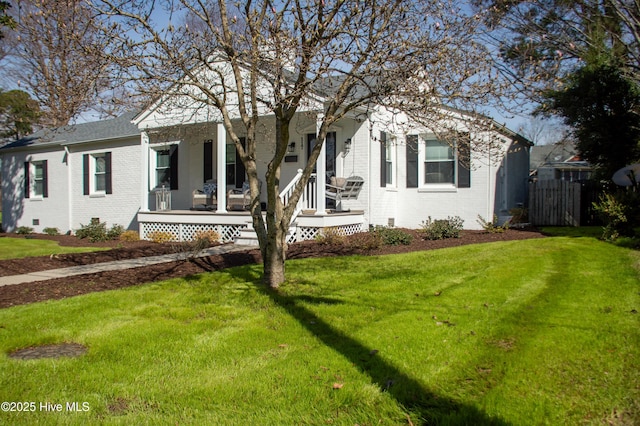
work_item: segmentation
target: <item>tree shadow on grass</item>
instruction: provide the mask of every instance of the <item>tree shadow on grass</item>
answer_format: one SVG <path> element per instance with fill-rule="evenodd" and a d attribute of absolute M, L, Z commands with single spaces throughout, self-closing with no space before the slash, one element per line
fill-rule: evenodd
<path fill-rule="evenodd" d="M 308 304 L 339 304 L 344 302 L 339 299 L 306 295 L 294 296 L 284 294 L 276 290 L 269 289 L 259 282 L 255 269 L 247 267 L 230 269 L 236 277 L 252 283 L 276 305 L 283 309 L 302 326 L 327 346 L 339 353 L 363 373 L 369 376 L 371 380 L 381 391 L 386 392 L 396 400 L 411 417 L 414 423 L 417 419 L 421 424 L 454 425 L 487 425 L 506 426 L 511 424 L 499 418 L 490 417 L 475 407 L 458 402 L 446 397 L 442 397 L 431 391 L 417 380 L 384 358 L 373 348 L 368 347 L 356 339 L 333 327 L 326 321 L 303 305 Z M 411 422 L 408 416 L 407 423 L 416 424 Z"/>

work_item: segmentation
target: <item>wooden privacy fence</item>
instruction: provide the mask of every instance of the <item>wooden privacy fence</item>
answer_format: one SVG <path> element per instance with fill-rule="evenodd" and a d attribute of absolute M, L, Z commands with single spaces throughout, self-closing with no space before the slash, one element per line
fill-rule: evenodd
<path fill-rule="evenodd" d="M 532 224 L 538 226 L 581 226 L 581 201 L 582 185 L 578 182 L 572 182 L 557 180 L 544 180 L 530 183 L 529 190 L 529 219 Z"/>

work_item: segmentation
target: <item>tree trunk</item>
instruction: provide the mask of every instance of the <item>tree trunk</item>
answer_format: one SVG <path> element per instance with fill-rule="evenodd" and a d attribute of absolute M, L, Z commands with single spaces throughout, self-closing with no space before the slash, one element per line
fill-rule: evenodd
<path fill-rule="evenodd" d="M 275 230 L 270 230 L 268 240 L 265 248 L 262 252 L 263 258 L 263 282 L 271 288 L 274 289 L 278 288 L 280 284 L 284 282 L 285 278 L 286 243 L 286 234 L 279 225 Z"/>

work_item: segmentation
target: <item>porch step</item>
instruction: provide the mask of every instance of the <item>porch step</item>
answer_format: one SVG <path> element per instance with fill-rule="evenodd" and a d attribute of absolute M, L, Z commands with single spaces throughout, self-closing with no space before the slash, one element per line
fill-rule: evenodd
<path fill-rule="evenodd" d="M 249 222 L 247 227 L 240 230 L 240 235 L 234 239 L 234 243 L 238 245 L 255 246 L 259 246 L 259 242 L 256 234 L 251 222 Z"/>
<path fill-rule="evenodd" d="M 259 242 L 256 234 L 251 222 L 247 222 L 247 227 L 240 230 L 240 235 L 234 239 L 234 243 L 240 245 L 255 246 L 259 246 Z M 286 240 L 289 241 L 292 235 L 295 235 L 297 226 L 294 222 L 289 228 Z"/>

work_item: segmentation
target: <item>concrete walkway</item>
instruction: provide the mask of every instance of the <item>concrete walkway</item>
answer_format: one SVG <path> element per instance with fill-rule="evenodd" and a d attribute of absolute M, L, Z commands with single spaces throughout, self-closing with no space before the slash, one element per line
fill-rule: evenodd
<path fill-rule="evenodd" d="M 127 269 L 182 260 L 185 260 L 191 257 L 208 257 L 208 256 L 255 249 L 257 247 L 232 244 L 227 244 L 209 248 L 201 251 L 194 256 L 193 253 L 177 253 L 171 254 L 105 262 L 48 270 L 18 275 L 0 277 L 0 286 L 14 285 L 18 284 L 41 281 L 79 275 L 90 274 L 101 272 Z"/>

